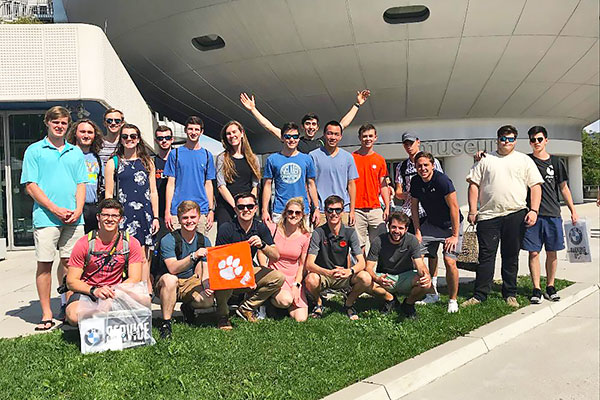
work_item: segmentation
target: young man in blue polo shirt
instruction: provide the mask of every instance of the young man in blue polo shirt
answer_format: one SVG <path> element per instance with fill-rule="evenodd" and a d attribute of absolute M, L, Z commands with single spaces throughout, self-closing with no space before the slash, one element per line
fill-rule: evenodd
<path fill-rule="evenodd" d="M 83 152 L 77 147 L 65 142 L 65 136 L 71 119 L 69 111 L 62 107 L 56 105 L 46 112 L 44 120 L 47 130 L 47 137 L 29 146 L 24 155 L 21 183 L 25 185 L 25 190 L 34 200 L 33 216 L 34 240 L 37 261 L 36 284 L 42 311 L 41 323 L 34 330 L 49 330 L 54 326 L 53 315 L 50 305 L 51 277 L 51 268 L 58 247 L 61 260 L 57 273 L 59 284 L 63 281 L 66 266 L 75 242 L 84 234 L 82 211 L 84 206 L 87 176 Z M 60 319 L 64 319 L 64 307 L 66 300 L 63 294 Z"/>
<path fill-rule="evenodd" d="M 189 200 L 196 202 L 200 207 L 201 215 L 197 230 L 204 234 L 211 229 L 214 221 L 213 190 L 212 180 L 216 177 L 215 168 L 212 154 L 206 149 L 201 147 L 199 140 L 203 132 L 203 122 L 198 116 L 191 116 L 186 120 L 185 127 L 187 138 L 185 145 L 170 152 L 163 173 L 168 179 L 166 190 L 165 225 L 171 231 L 180 227 L 177 216 L 177 208 L 182 201 Z"/>

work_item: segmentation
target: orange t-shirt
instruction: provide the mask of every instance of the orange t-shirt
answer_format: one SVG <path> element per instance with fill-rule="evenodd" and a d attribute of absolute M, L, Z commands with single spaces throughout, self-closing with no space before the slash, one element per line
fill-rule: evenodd
<path fill-rule="evenodd" d="M 380 208 L 379 196 L 381 188 L 380 179 L 387 175 L 387 168 L 385 160 L 381 155 L 374 153 L 364 156 L 354 152 L 353 155 L 359 176 L 355 181 L 356 189 L 356 208 L 366 208 L 373 209 Z"/>

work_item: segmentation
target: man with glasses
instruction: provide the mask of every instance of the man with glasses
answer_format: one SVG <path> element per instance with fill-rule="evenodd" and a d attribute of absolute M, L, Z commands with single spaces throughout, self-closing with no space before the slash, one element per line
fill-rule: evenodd
<path fill-rule="evenodd" d="M 142 281 L 142 263 L 144 258 L 139 241 L 131 236 L 125 237 L 126 233 L 118 230 L 119 225 L 124 213 L 123 207 L 116 199 L 103 199 L 98 206 L 98 231 L 93 231 L 77 240 L 68 262 L 67 285 L 71 293 L 66 309 L 66 320 L 70 325 L 77 326 L 78 322 L 78 302 L 85 296 L 93 300 L 115 298 L 115 292 L 112 286 L 122 282 L 134 283 Z M 126 272 L 127 277 L 124 281 L 124 272 Z"/>
<path fill-rule="evenodd" d="M 319 119 L 317 115 L 313 113 L 308 113 L 302 119 L 302 126 L 304 130 L 304 135 L 299 139 L 298 148 L 299 151 L 306 154 L 318 148 L 324 144 L 323 138 L 317 138 L 316 135 L 319 129 Z M 274 125 L 257 110 L 254 95 L 250 96 L 245 93 L 240 93 L 240 100 L 245 107 L 249 110 L 260 125 L 280 140 L 284 140 L 282 136 L 282 130 Z M 356 102 L 351 107 L 347 114 L 339 122 L 344 129 L 351 124 L 359 109 L 370 96 L 370 90 L 363 90 L 357 92 Z"/>
<path fill-rule="evenodd" d="M 342 125 L 336 121 L 329 121 L 324 128 L 324 136 L 325 142 L 323 146 L 309 153 L 313 160 L 316 168 L 316 177 L 315 181 L 319 198 L 321 214 L 324 210 L 324 200 L 330 196 L 336 195 L 343 199 L 344 211 L 349 214 L 344 214 L 344 223 L 353 226 L 355 222 L 355 211 L 356 189 L 355 180 L 359 177 L 353 156 L 345 150 L 339 148 L 338 145 L 343 136 L 342 129 Z M 321 215 L 320 225 L 325 222 L 325 216 Z"/>
<path fill-rule="evenodd" d="M 300 138 L 297 124 L 290 122 L 283 125 L 281 129 L 283 144 L 283 148 L 279 153 L 275 153 L 268 157 L 264 170 L 264 183 L 262 199 L 262 222 L 279 222 L 282 213 L 288 200 L 295 197 L 302 197 L 305 205 L 305 215 L 310 215 L 309 196 L 312 203 L 315 207 L 315 211 L 312 217 L 312 221 L 315 225 L 320 219 L 318 207 L 318 197 L 315 182 L 315 167 L 312 158 L 306 154 L 299 152 L 297 148 Z M 272 209 L 272 217 L 269 213 L 269 205 L 271 198 L 273 181 L 275 185 L 275 197 Z"/>
<path fill-rule="evenodd" d="M 344 225 L 341 218 L 344 211 L 344 200 L 335 194 L 325 198 L 324 207 L 327 222 L 315 229 L 312 235 L 306 260 L 306 269 L 308 273 L 305 279 L 305 288 L 311 295 L 315 304 L 311 316 L 316 319 L 323 315 L 323 305 L 320 295 L 323 290 L 330 289 L 350 289 L 343 306 L 345 314 L 352 320 L 360 319 L 354 307 L 354 303 L 360 294 L 366 291 L 371 285 L 371 277 L 365 270 L 365 263 L 359 239 L 355 229 Z M 350 264 L 351 256 L 357 261 L 354 265 Z"/>
<path fill-rule="evenodd" d="M 201 215 L 197 230 L 203 235 L 212 228 L 214 217 L 214 201 L 212 180 L 216 178 L 215 167 L 212 154 L 206 149 L 202 147 L 199 140 L 203 132 L 204 123 L 198 116 L 190 116 L 185 123 L 185 130 L 187 137 L 186 143 L 181 147 L 175 149 L 169 153 L 164 171 L 164 176 L 168 177 L 166 189 L 165 213 L 164 221 L 167 228 L 171 231 L 180 227 L 177 216 L 177 208 L 182 201 L 189 200 L 196 202 L 200 206 Z"/>
<path fill-rule="evenodd" d="M 105 111 L 103 120 L 106 131 L 103 140 L 103 146 L 98 154 L 102 163 L 103 171 L 108 159 L 112 157 L 119 143 L 120 138 L 119 134 L 121 126 L 125 123 L 123 112 L 114 108 L 110 108 Z"/>
<path fill-rule="evenodd" d="M 477 223 L 477 235 L 479 243 L 479 265 L 476 271 L 476 277 L 473 297 L 462 303 L 462 307 L 478 304 L 486 300 L 493 282 L 495 261 L 498 246 L 501 242 L 502 295 L 508 305 L 516 308 L 520 307 L 516 299 L 517 287 L 518 258 L 525 227 L 535 225 L 539 211 L 542 190 L 540 186 L 544 181 L 533 160 L 525 154 L 514 151 L 518 132 L 514 126 L 506 125 L 499 128 L 497 132 L 497 150 L 483 158 L 472 167 L 466 179 L 469 184 L 468 193 L 469 212 L 467 221 L 472 224 Z M 527 196 L 529 188 L 531 198 L 529 210 L 527 206 Z"/>
<path fill-rule="evenodd" d="M 529 252 L 529 266 L 533 286 L 533 290 L 530 299 L 531 303 L 536 304 L 541 303 L 544 297 L 553 301 L 559 301 L 560 297 L 554 286 L 557 264 L 557 251 L 564 249 L 563 224 L 561 216 L 559 190 L 571 213 L 571 220 L 573 224 L 577 223 L 578 217 L 573 202 L 571 193 L 567 183 L 568 178 L 566 168 L 563 161 L 556 156 L 549 154 L 546 150 L 548 135 L 546 129 L 542 126 L 535 126 L 529 129 L 528 134 L 533 153 L 529 155 L 536 165 L 544 180 L 541 186 L 541 201 L 539 207 L 539 213 L 536 223 L 526 229 L 521 248 Z M 545 265 L 547 277 L 546 290 L 542 295 L 540 283 L 540 253 L 543 245 L 546 252 L 546 261 Z"/>
<path fill-rule="evenodd" d="M 66 264 L 75 243 L 84 233 L 84 223 L 82 214 L 85 201 L 86 185 L 88 179 L 84 156 L 80 148 L 64 141 L 71 118 L 69 111 L 63 107 L 55 106 L 46 111 L 44 122 L 47 128 L 46 136 L 41 140 L 30 145 L 25 151 L 21 179 L 27 193 L 34 201 L 32 220 L 35 251 L 37 261 L 36 284 L 43 316 L 35 330 L 49 330 L 54 326 L 53 315 L 50 304 L 51 278 L 51 269 L 58 248 L 60 261 L 57 273 L 58 283 L 62 283 L 65 272 Z M 58 320 L 64 319 L 64 306 L 67 298 L 63 295 L 61 299 L 62 307 Z"/>
<path fill-rule="evenodd" d="M 164 174 L 164 170 L 168 156 L 171 150 L 173 142 L 173 135 L 171 130 L 168 126 L 160 125 L 155 129 L 155 141 L 158 146 L 158 151 L 154 158 L 156 183 L 159 202 L 159 220 L 161 228 L 157 235 L 160 240 L 167 232 L 166 226 L 164 220 L 166 204 L 166 189 L 168 178 Z"/>
<path fill-rule="evenodd" d="M 252 258 L 256 257 L 257 264 L 254 265 L 255 287 L 247 294 L 246 298 L 239 306 L 236 312 L 238 316 L 250 322 L 258 322 L 254 312 L 266 301 L 281 288 L 285 280 L 285 276 L 280 272 L 266 267 L 269 261 L 276 262 L 279 258 L 279 253 L 274 244 L 272 236 L 267 226 L 254 218 L 257 210 L 257 199 L 251 192 L 238 193 L 234 198 L 236 207 L 235 211 L 237 218 L 218 227 L 216 246 L 247 241 L 251 247 Z M 214 294 L 217 304 L 218 326 L 220 330 L 228 330 L 232 329 L 229 319 L 228 301 L 232 294 L 233 290 L 216 290 Z"/>

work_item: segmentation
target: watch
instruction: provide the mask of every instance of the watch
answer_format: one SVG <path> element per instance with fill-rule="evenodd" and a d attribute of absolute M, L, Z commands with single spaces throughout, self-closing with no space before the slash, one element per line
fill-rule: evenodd
<path fill-rule="evenodd" d="M 296 282 L 295 285 L 298 289 L 299 288 L 301 287 L 301 283 L 300 282 Z"/>
<path fill-rule="evenodd" d="M 267 244 L 262 240 L 261 241 L 261 245 L 257 248 L 261 250 L 265 248 Z"/>
<path fill-rule="evenodd" d="M 195 264 L 199 261 L 198 260 L 195 256 L 195 254 L 193 251 L 190 255 L 190 259 L 193 264 Z"/>
<path fill-rule="evenodd" d="M 351 274 L 351 276 L 354 276 L 355 274 L 354 268 L 352 267 L 350 268 Z"/>

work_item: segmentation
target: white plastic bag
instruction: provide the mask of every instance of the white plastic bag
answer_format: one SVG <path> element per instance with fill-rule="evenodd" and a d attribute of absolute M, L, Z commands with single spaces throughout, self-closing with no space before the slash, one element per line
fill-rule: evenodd
<path fill-rule="evenodd" d="M 564 222 L 565 237 L 566 239 L 569 262 L 574 263 L 578 263 L 591 262 L 591 254 L 589 242 L 589 238 L 586 221 L 585 219 L 579 219 L 574 226 L 570 220 Z"/>
<path fill-rule="evenodd" d="M 152 336 L 152 315 L 150 307 L 150 299 L 145 282 L 137 283 L 122 283 L 113 287 L 116 295 L 114 299 L 93 301 L 87 296 L 82 296 L 79 302 L 78 314 L 81 343 L 81 352 L 85 354 L 110 350 L 121 350 L 127 348 L 145 345 L 154 345 L 155 341 Z"/>

